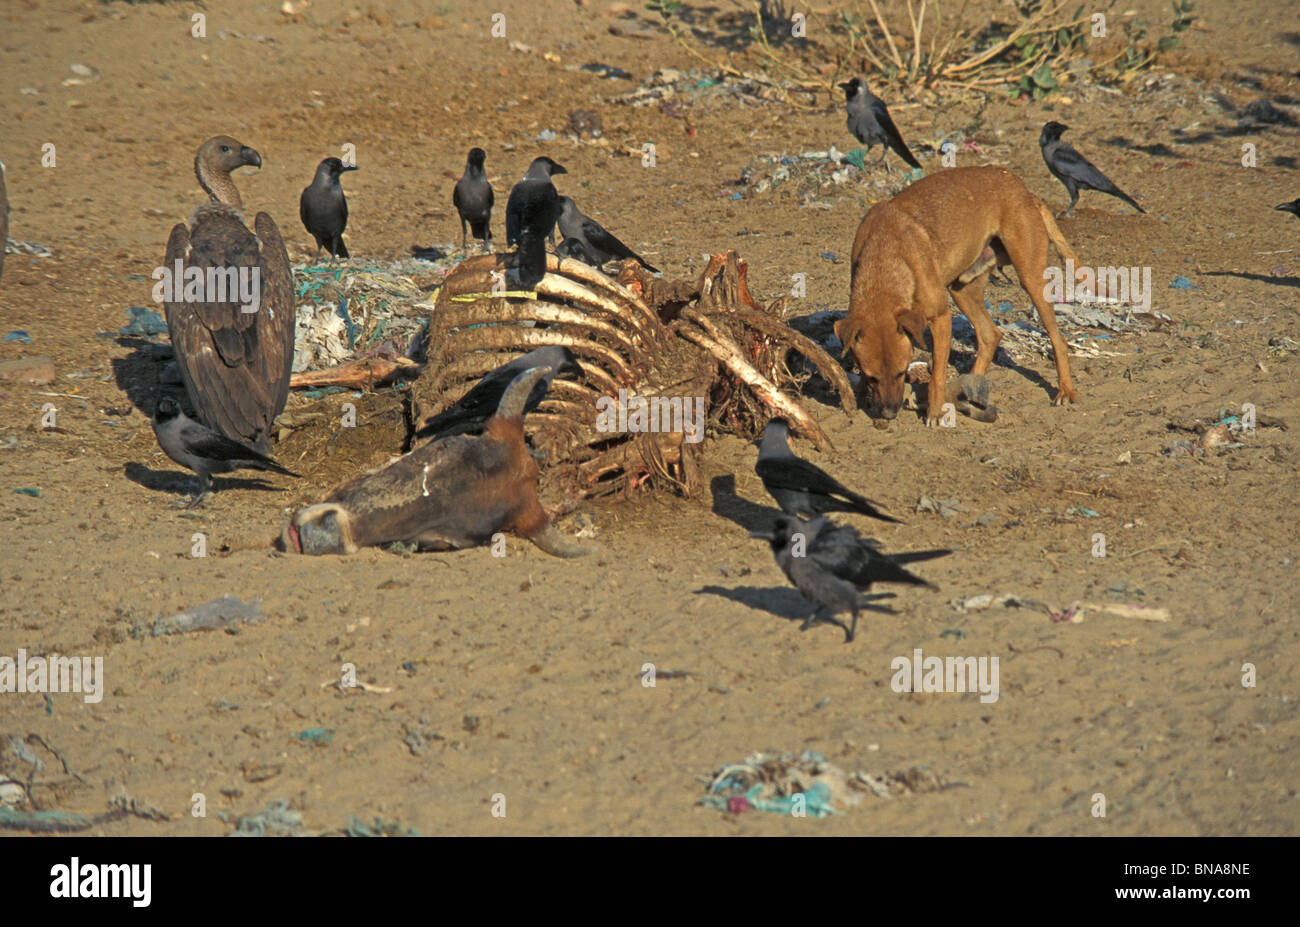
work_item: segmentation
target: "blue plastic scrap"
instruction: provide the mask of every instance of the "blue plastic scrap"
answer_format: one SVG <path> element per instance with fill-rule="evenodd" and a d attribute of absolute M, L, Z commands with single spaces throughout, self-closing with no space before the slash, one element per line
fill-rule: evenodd
<path fill-rule="evenodd" d="M 129 324 L 120 330 L 120 334 L 127 335 L 148 336 L 167 333 L 168 329 L 166 323 L 158 312 L 144 307 L 132 306 L 127 308 Z"/>

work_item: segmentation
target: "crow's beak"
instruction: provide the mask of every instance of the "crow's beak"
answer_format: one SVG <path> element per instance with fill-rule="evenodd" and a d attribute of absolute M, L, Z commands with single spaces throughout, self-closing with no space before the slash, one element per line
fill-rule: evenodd
<path fill-rule="evenodd" d="M 750 533 L 750 537 L 756 539 L 762 539 L 768 541 L 772 541 L 776 535 L 770 530 L 766 531 L 754 531 Z"/>
<path fill-rule="evenodd" d="M 355 171 L 359 170 L 359 166 L 355 164 L 351 164 L 344 162 L 341 168 L 341 172 Z"/>

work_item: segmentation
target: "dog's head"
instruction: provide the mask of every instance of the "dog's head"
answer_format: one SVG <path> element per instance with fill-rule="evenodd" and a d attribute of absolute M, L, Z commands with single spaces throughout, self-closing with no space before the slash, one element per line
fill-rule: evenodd
<path fill-rule="evenodd" d="M 868 414 L 886 419 L 894 419 L 903 403 L 905 388 L 905 377 L 915 347 L 924 348 L 925 319 L 920 313 L 910 308 L 899 312 L 852 313 L 834 325 L 834 332 L 856 364 L 862 376 L 858 399 L 860 404 Z"/>

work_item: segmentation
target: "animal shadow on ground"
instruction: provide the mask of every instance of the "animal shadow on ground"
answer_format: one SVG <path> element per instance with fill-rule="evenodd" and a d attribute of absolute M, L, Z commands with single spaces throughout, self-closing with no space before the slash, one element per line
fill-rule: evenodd
<path fill-rule="evenodd" d="M 747 532 L 769 529 L 782 513 L 779 508 L 757 504 L 739 496 L 736 492 L 734 473 L 715 477 L 709 482 L 712 495 L 712 512 L 735 523 Z"/>
<path fill-rule="evenodd" d="M 198 485 L 197 477 L 188 471 L 180 470 L 154 470 L 135 462 L 127 462 L 124 466 L 124 475 L 133 482 L 149 490 L 183 495 L 195 493 Z M 252 489 L 277 492 L 289 491 L 258 478 L 223 477 L 212 476 L 212 489 L 214 495 L 230 489 Z"/>
<path fill-rule="evenodd" d="M 130 355 L 112 359 L 112 367 L 118 388 L 125 392 L 133 405 L 149 419 L 153 415 L 160 390 L 160 375 L 166 363 L 175 357 L 170 345 L 155 342 L 139 337 L 126 336 L 115 339 L 120 346 L 131 349 Z M 180 386 L 177 396 L 182 397 L 185 390 Z M 182 407 L 188 406 L 188 400 L 182 400 Z M 187 409 L 188 413 L 192 414 L 193 409 Z"/>
<path fill-rule="evenodd" d="M 1274 277 L 1266 275 L 1231 271 L 1206 271 L 1201 274 L 1208 277 L 1218 276 L 1232 277 L 1266 283 L 1272 285 L 1288 287 L 1300 287 L 1300 277 L 1293 276 L 1281 277 Z"/>

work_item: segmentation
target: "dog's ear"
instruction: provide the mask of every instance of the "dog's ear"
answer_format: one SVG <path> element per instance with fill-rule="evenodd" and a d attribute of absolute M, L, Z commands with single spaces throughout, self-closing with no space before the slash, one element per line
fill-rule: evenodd
<path fill-rule="evenodd" d="M 900 333 L 907 335 L 914 345 L 919 349 L 925 350 L 924 337 L 924 332 L 926 325 L 926 320 L 920 312 L 910 308 L 899 314 L 897 318 L 897 322 Z"/>
<path fill-rule="evenodd" d="M 853 326 L 852 318 L 846 317 L 833 323 L 833 330 L 836 337 L 841 343 L 844 349 L 849 350 L 851 338 L 856 334 L 856 330 Z"/>

